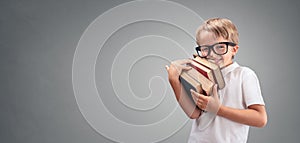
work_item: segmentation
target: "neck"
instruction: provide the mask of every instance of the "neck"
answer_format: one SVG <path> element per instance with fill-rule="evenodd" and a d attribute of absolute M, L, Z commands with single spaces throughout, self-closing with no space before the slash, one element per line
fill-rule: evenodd
<path fill-rule="evenodd" d="M 232 64 L 233 64 L 233 62 L 232 60 L 229 64 L 225 65 L 222 67 L 219 68 L 222 69 L 223 69 L 227 67 Z"/>

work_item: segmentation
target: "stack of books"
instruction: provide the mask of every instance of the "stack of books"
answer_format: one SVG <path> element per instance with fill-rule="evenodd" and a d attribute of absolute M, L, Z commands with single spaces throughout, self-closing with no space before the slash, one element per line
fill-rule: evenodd
<path fill-rule="evenodd" d="M 197 92 L 205 95 L 209 95 L 212 91 L 214 84 L 217 84 L 219 89 L 220 89 L 224 88 L 225 84 L 223 76 L 220 70 L 219 66 L 203 58 L 197 57 L 199 56 L 194 56 L 194 59 L 192 59 L 192 62 L 187 65 L 193 67 L 189 70 L 183 71 L 180 76 L 179 78 L 180 78 L 181 83 L 185 89 L 188 95 L 192 100 L 192 96 L 190 92 L 190 88 Z"/>

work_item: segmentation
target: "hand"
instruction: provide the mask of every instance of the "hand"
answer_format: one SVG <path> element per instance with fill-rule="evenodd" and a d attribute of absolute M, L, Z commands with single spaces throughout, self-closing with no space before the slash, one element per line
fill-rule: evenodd
<path fill-rule="evenodd" d="M 191 60 L 189 59 L 184 59 L 182 60 L 178 60 L 171 62 L 170 68 L 167 64 L 166 67 L 166 69 L 168 73 L 169 79 L 169 80 L 173 80 L 174 79 L 178 80 L 178 79 L 180 75 L 183 70 L 188 70 L 192 68 L 187 66 L 184 64 L 191 63 Z"/>
<path fill-rule="evenodd" d="M 208 96 L 206 96 L 202 94 L 198 93 L 195 91 L 191 89 L 191 93 L 193 97 L 193 99 L 197 106 L 202 110 L 216 114 L 218 112 L 221 105 L 219 99 L 219 97 L 217 91 L 217 85 L 214 85 L 212 95 Z"/>

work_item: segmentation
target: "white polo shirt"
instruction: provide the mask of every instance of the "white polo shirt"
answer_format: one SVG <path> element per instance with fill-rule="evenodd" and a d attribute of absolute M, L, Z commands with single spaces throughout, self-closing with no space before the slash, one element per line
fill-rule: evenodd
<path fill-rule="evenodd" d="M 264 105 L 264 102 L 261 93 L 259 82 L 257 77 L 255 73 L 250 68 L 244 67 L 239 66 L 235 61 L 234 63 L 225 68 L 221 70 L 225 81 L 225 87 L 217 92 L 219 95 L 221 104 L 225 106 L 234 108 L 239 109 L 247 109 L 247 107 L 251 105 L 256 104 Z M 248 136 L 249 126 L 235 122 L 234 122 L 223 117 L 217 116 L 214 117 L 207 127 L 203 128 L 203 127 L 198 126 L 201 121 L 201 115 L 198 119 L 194 119 L 188 143 L 246 143 Z M 202 114 L 207 114 L 206 112 Z"/>

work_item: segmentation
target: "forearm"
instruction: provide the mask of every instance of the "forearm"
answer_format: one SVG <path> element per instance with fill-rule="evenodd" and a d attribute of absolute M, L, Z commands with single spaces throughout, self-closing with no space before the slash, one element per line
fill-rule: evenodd
<path fill-rule="evenodd" d="M 267 117 L 265 109 L 263 105 L 254 105 L 247 109 L 236 109 L 228 107 L 222 105 L 217 113 L 218 115 L 228 119 L 239 123 L 244 124 L 251 126 L 259 127 L 263 127 L 266 125 L 267 121 Z"/>
<path fill-rule="evenodd" d="M 198 118 L 200 116 L 201 112 L 193 102 L 188 96 L 185 91 L 180 82 L 178 79 L 170 79 L 170 84 L 172 87 L 177 100 L 179 104 L 184 111 L 187 115 L 189 117 L 192 119 Z M 189 92 L 188 90 L 187 92 Z"/>

